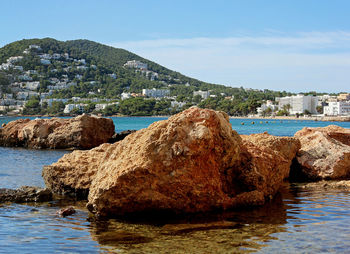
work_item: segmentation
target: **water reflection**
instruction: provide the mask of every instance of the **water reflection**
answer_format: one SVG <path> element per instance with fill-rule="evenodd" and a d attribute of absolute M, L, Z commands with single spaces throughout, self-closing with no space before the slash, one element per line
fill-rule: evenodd
<path fill-rule="evenodd" d="M 258 251 L 267 246 L 270 241 L 278 239 L 272 234 L 286 232 L 287 214 L 287 207 L 283 202 L 282 195 L 277 195 L 276 198 L 264 206 L 256 209 L 243 210 L 223 213 L 214 215 L 200 215 L 172 221 L 167 224 L 163 219 L 153 223 L 132 223 L 115 220 L 111 220 L 100 222 L 92 222 L 90 232 L 93 240 L 97 240 L 104 250 L 116 250 L 127 253 L 221 253 L 244 252 L 253 252 Z M 287 188 L 285 196 L 290 196 Z"/>
<path fill-rule="evenodd" d="M 308 190 L 299 185 L 290 186 L 287 184 L 280 194 L 273 200 L 264 206 L 256 209 L 234 211 L 213 215 L 201 215 L 169 221 L 160 219 L 151 223 L 141 222 L 133 223 L 119 220 L 97 221 L 88 220 L 89 214 L 85 207 L 85 202 L 67 201 L 60 200 L 39 205 L 31 204 L 0 204 L 0 250 L 15 252 L 30 252 L 34 250 L 38 253 L 59 252 L 116 253 L 227 253 L 260 252 L 264 253 L 337 252 L 346 252 L 350 246 L 348 242 L 350 235 L 350 230 L 348 226 L 350 219 L 349 193 L 336 191 Z M 72 204 L 78 212 L 71 217 L 61 218 L 56 215 L 56 211 L 61 208 Z"/>

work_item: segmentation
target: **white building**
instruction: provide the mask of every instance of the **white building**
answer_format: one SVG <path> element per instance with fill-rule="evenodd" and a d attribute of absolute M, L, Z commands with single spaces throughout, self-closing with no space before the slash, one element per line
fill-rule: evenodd
<path fill-rule="evenodd" d="M 199 95 L 203 98 L 201 99 L 205 99 L 209 98 L 210 94 L 210 91 L 204 91 L 198 90 L 200 91 L 195 91 L 193 92 L 193 96 Z"/>
<path fill-rule="evenodd" d="M 52 59 L 56 59 L 57 60 L 61 58 L 61 54 L 55 53 L 52 55 Z"/>
<path fill-rule="evenodd" d="M 152 88 L 154 89 L 143 89 L 142 91 L 142 95 L 144 96 L 156 98 L 162 98 L 170 95 L 170 90 L 168 89 L 158 89 Z"/>
<path fill-rule="evenodd" d="M 64 104 L 68 102 L 68 99 L 58 99 L 53 98 L 49 99 L 43 99 L 40 101 L 40 105 L 41 105 L 45 102 L 47 103 L 49 107 L 51 107 L 53 102 L 60 102 L 64 103 Z"/>
<path fill-rule="evenodd" d="M 64 53 L 63 55 L 62 53 L 62 57 L 63 57 L 68 60 L 69 58 L 69 54 L 68 53 Z"/>
<path fill-rule="evenodd" d="M 123 100 L 131 98 L 131 94 L 129 93 L 125 93 L 124 91 L 121 95 L 121 99 Z"/>
<path fill-rule="evenodd" d="M 40 63 L 44 65 L 48 65 L 51 64 L 51 61 L 47 59 L 40 59 Z"/>
<path fill-rule="evenodd" d="M 83 65 L 81 66 L 77 66 L 77 70 L 81 70 L 84 71 L 88 69 L 88 67 Z"/>
<path fill-rule="evenodd" d="M 87 104 L 69 104 L 65 105 L 65 108 L 63 112 L 66 113 L 66 114 L 71 112 L 71 111 L 75 109 L 79 109 L 80 112 L 84 112 L 84 108 L 89 105 Z"/>
<path fill-rule="evenodd" d="M 32 49 L 41 50 L 41 47 L 38 45 L 32 44 L 34 45 L 29 45 L 29 49 Z"/>
<path fill-rule="evenodd" d="M 24 74 L 22 75 L 18 75 L 17 77 L 19 80 L 30 81 L 32 80 L 32 76 L 31 78 L 28 74 Z"/>
<path fill-rule="evenodd" d="M 40 94 L 36 92 L 18 92 L 16 96 L 17 98 L 17 100 L 26 100 L 34 96 L 38 96 Z"/>
<path fill-rule="evenodd" d="M 306 110 L 310 112 L 312 114 L 317 114 L 317 110 L 316 109 L 318 102 L 318 97 L 307 95 L 309 96 L 299 95 L 295 95 L 297 96 L 280 97 L 276 97 L 276 101 L 278 101 L 278 106 L 281 111 L 284 107 L 284 106 L 289 104 L 290 108 L 289 112 L 292 114 L 301 114 L 305 112 Z"/>
<path fill-rule="evenodd" d="M 30 70 L 26 71 L 27 76 L 28 75 L 32 75 L 37 74 L 39 73 L 35 70 Z"/>
<path fill-rule="evenodd" d="M 332 116 L 343 115 L 350 115 L 350 101 L 340 101 L 336 102 L 329 102 L 329 104 L 328 106 L 324 106 L 324 115 Z"/>
<path fill-rule="evenodd" d="M 132 60 L 130 61 L 126 61 L 128 62 L 123 65 L 126 67 L 127 67 L 139 69 L 144 69 L 146 70 L 148 66 L 146 63 L 142 63 L 141 61 L 136 60 Z"/>
<path fill-rule="evenodd" d="M 45 59 L 49 60 L 53 57 L 49 54 L 45 54 L 47 53 L 43 54 L 40 54 L 39 57 L 41 59 Z"/>
<path fill-rule="evenodd" d="M 69 82 L 71 83 L 63 82 L 59 82 L 54 85 L 47 86 L 48 89 L 51 90 L 59 90 L 69 88 L 69 87 L 77 85 L 77 83 L 75 82 Z"/>
<path fill-rule="evenodd" d="M 107 107 L 110 106 L 114 105 L 118 105 L 120 103 L 118 102 L 114 102 L 112 103 L 105 103 L 97 104 L 95 105 L 95 109 L 96 111 L 103 110 Z"/>
<path fill-rule="evenodd" d="M 7 59 L 7 62 L 12 64 L 19 61 L 23 59 L 23 56 L 13 56 L 15 57 L 11 57 Z"/>
<path fill-rule="evenodd" d="M 0 70 L 8 70 L 14 66 L 10 63 L 4 63 L 0 65 Z"/>
<path fill-rule="evenodd" d="M 33 91 L 38 89 L 40 86 L 40 82 L 38 81 L 33 81 L 35 82 L 30 82 L 22 83 L 22 88 L 29 89 L 29 90 L 33 90 Z"/>
<path fill-rule="evenodd" d="M 21 66 L 14 66 L 13 69 L 21 71 L 23 71 L 23 67 Z"/>
<path fill-rule="evenodd" d="M 171 101 L 171 107 L 174 108 L 181 108 L 186 105 L 186 102 Z"/>
<path fill-rule="evenodd" d="M 257 110 L 258 115 L 263 115 L 263 112 L 267 110 L 269 107 L 273 113 L 275 111 L 278 109 L 278 105 L 274 105 L 272 101 L 271 100 L 267 100 L 265 104 L 264 102 L 261 106 L 262 107 L 258 107 Z"/>
<path fill-rule="evenodd" d="M 118 78 L 116 77 L 118 76 L 114 73 L 110 74 L 108 74 L 108 76 L 114 79 Z"/>

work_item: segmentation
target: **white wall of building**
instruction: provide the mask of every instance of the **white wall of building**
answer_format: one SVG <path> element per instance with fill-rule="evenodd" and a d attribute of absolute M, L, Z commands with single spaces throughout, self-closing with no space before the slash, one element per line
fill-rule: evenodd
<path fill-rule="evenodd" d="M 295 114 L 299 113 L 300 114 L 305 112 L 305 110 L 309 111 L 312 114 L 317 114 L 317 110 L 316 109 L 318 102 L 318 97 L 313 96 L 295 95 L 297 96 L 292 96 L 276 98 L 276 99 L 279 103 L 278 105 L 280 110 L 282 110 L 284 106 L 289 104 L 290 106 L 290 112 L 291 114 Z"/>
<path fill-rule="evenodd" d="M 343 115 L 350 115 L 350 101 L 339 101 L 337 102 L 329 102 L 329 105 L 324 107 L 324 115 L 332 116 Z"/>

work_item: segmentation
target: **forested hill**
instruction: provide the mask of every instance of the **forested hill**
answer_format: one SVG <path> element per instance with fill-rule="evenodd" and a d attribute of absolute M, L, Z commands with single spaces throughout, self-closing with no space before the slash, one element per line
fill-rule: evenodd
<path fill-rule="evenodd" d="M 116 48 L 87 40 L 80 40 L 60 41 L 49 38 L 43 39 L 26 39 L 14 42 L 0 48 L 0 106 L 4 106 L 6 111 L 13 109 L 27 114 L 36 113 L 44 114 L 48 113 L 55 114 L 70 104 L 84 103 L 89 105 L 82 109 L 76 109 L 85 112 L 99 111 L 97 104 L 102 101 L 116 103 L 111 112 L 127 115 L 137 115 L 172 114 L 193 105 L 225 111 L 231 115 L 245 115 L 256 112 L 256 108 L 265 100 L 274 100 L 276 96 L 281 97 L 290 93 L 267 90 L 257 90 L 240 87 L 230 87 L 222 85 L 208 83 L 191 78 L 171 70 L 123 49 Z M 54 107 L 52 102 L 60 103 L 59 107 Z M 143 89 L 147 89 L 143 95 Z"/>
<path fill-rule="evenodd" d="M 147 64 L 149 70 L 156 72 L 159 74 L 169 76 L 174 79 L 180 79 L 182 83 L 188 83 L 205 84 L 207 83 L 191 78 L 187 77 L 177 72 L 168 69 L 158 64 L 143 58 L 126 50 L 105 45 L 95 42 L 87 40 L 78 40 L 60 41 L 50 38 L 45 38 L 43 39 L 25 39 L 11 43 L 1 48 L 0 49 L 0 64 L 5 62 L 9 57 L 21 55 L 23 51 L 31 45 L 38 45 L 42 48 L 42 52 L 68 53 L 72 58 L 85 59 L 88 63 L 93 64 L 103 69 L 114 72 L 119 70 L 127 61 L 134 60 L 138 60 Z"/>

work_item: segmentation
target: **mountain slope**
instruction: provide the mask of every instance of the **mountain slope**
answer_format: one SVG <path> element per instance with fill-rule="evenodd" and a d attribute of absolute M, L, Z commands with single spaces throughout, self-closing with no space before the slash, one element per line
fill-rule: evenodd
<path fill-rule="evenodd" d="M 168 69 L 160 65 L 137 55 L 126 50 L 105 45 L 95 42 L 87 40 L 78 40 L 60 41 L 50 38 L 46 38 L 42 39 L 26 39 L 14 42 L 0 48 L 0 64 L 5 62 L 9 57 L 21 55 L 23 51 L 31 45 L 40 45 L 44 52 L 48 52 L 50 51 L 61 53 L 69 53 L 70 56 L 80 58 L 84 58 L 88 61 L 94 64 L 103 66 L 106 69 L 112 71 L 122 67 L 127 61 L 134 60 L 138 60 L 148 64 L 148 69 L 157 73 L 170 76 L 174 79 L 180 79 L 184 83 L 189 82 L 199 84 L 205 84 L 207 83 L 191 78 L 187 77 L 177 72 Z"/>

